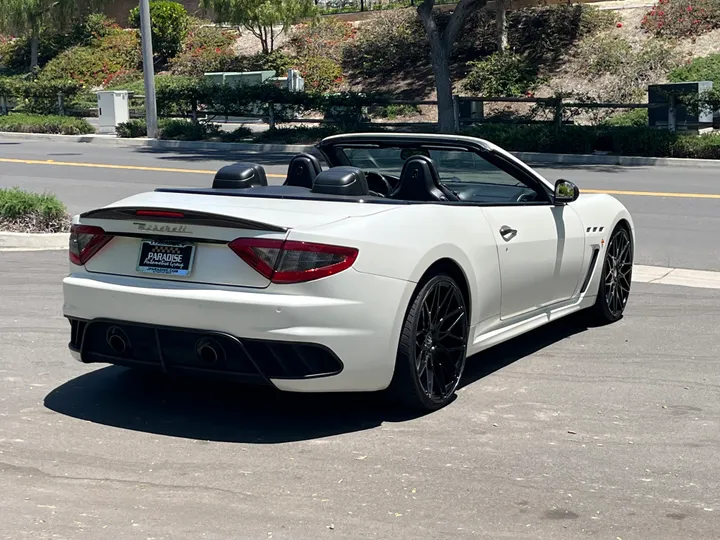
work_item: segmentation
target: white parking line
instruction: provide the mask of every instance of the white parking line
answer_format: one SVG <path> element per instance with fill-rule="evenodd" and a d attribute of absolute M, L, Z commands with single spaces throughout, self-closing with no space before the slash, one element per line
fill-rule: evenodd
<path fill-rule="evenodd" d="M 684 286 L 698 288 L 720 289 L 720 272 L 714 271 L 706 271 L 676 268 L 636 265 L 633 267 L 633 282 Z"/>

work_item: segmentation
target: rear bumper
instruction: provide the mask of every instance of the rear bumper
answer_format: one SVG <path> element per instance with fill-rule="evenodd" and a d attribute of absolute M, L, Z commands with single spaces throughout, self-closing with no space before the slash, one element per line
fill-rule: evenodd
<path fill-rule="evenodd" d="M 63 312 L 72 324 L 70 347 L 74 357 L 83 362 L 146 366 L 164 370 L 221 376 L 255 384 L 270 384 L 282 390 L 308 392 L 376 391 L 387 387 L 392 377 L 401 323 L 414 283 L 357 272 L 351 269 L 328 279 L 294 286 L 273 286 L 263 290 L 219 287 L 121 276 L 81 273 L 71 274 L 63 280 L 64 301 Z M 211 338 L 223 350 L 224 360 L 209 365 L 196 354 L 198 343 Z M 110 327 L 117 327 L 131 343 L 128 351 L 119 355 L 108 346 L 107 338 Z"/>

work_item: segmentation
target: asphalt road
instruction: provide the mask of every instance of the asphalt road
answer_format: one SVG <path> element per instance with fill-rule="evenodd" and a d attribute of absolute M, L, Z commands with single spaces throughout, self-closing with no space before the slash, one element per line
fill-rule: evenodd
<path fill-rule="evenodd" d="M 13 161 L 0 161 L 0 188 L 17 185 L 25 189 L 55 192 L 74 213 L 109 203 L 123 197 L 162 186 L 210 186 L 212 173 L 224 165 L 236 161 L 253 161 L 262 163 L 270 174 L 269 182 L 281 182 L 291 155 L 282 153 L 270 154 L 229 153 L 221 151 L 162 150 L 40 141 L 23 141 L 0 137 L 0 159 Z M 647 167 L 582 166 L 563 165 L 554 167 L 538 166 L 538 170 L 551 180 L 563 177 L 574 181 L 583 189 L 643 192 L 647 195 L 616 195 L 631 211 L 638 227 L 636 263 L 647 265 L 720 271 L 720 241 L 716 238 L 720 227 L 720 198 L 702 198 L 703 194 L 720 195 L 720 170 L 707 169 Z M 81 167 L 82 163 L 119 166 L 127 168 Z M 40 164 L 36 162 L 48 160 L 74 165 Z M 685 198 L 660 195 L 667 192 L 686 194 Z M 137 170 L 138 166 L 156 170 Z"/>
<path fill-rule="evenodd" d="M 70 327 L 61 316 L 61 280 L 65 272 L 66 252 L 15 253 L 0 254 L 0 539 L 130 539 L 134 540 L 261 539 L 536 539 L 709 540 L 720 532 L 720 335 L 720 291 L 636 283 L 625 319 L 611 326 L 587 329 L 574 318 L 559 322 L 471 359 L 458 399 L 440 412 L 416 418 L 397 416 L 371 397 L 293 396 L 187 382 L 175 385 L 139 376 L 120 368 L 79 365 L 65 351 Z"/>

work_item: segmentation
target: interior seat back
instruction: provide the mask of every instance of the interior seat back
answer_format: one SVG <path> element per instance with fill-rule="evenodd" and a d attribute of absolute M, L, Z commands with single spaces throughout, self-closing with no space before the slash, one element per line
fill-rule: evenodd
<path fill-rule="evenodd" d="M 287 176 L 284 185 L 289 186 L 303 187 L 311 190 L 315 179 L 322 171 L 321 165 L 317 157 L 307 153 L 302 153 L 293 157 L 289 164 Z"/>
<path fill-rule="evenodd" d="M 362 170 L 356 167 L 344 166 L 338 166 L 322 171 L 315 179 L 312 189 L 313 193 L 333 195 L 350 196 L 367 196 L 370 194 L 366 176 Z"/>
<path fill-rule="evenodd" d="M 425 202 L 442 201 L 458 201 L 458 197 L 442 185 L 436 165 L 430 158 L 420 155 L 410 157 L 404 164 L 397 187 L 390 198 L 401 200 Z"/>
<path fill-rule="evenodd" d="M 252 187 L 267 186 L 268 184 L 265 170 L 262 165 L 251 163 L 236 163 L 222 167 L 216 174 L 213 181 L 212 188 L 221 189 L 242 189 Z"/>

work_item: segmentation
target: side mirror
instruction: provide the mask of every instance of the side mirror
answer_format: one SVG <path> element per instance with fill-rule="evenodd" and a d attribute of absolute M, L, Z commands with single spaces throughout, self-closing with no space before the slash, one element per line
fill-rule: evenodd
<path fill-rule="evenodd" d="M 567 180 L 560 179 L 555 183 L 554 198 L 554 202 L 557 204 L 566 204 L 575 201 L 580 196 L 579 188 L 573 183 Z"/>

